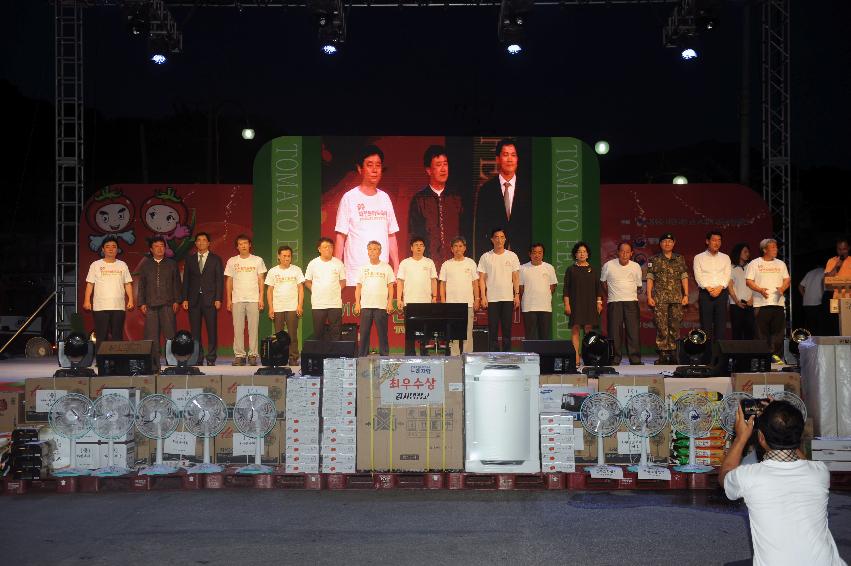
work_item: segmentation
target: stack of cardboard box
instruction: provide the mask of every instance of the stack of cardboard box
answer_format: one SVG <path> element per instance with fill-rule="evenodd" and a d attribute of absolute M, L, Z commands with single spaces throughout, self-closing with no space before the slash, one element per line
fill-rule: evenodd
<path fill-rule="evenodd" d="M 821 461 L 825 463 L 830 471 L 851 471 L 851 437 L 818 437 L 812 440 L 812 459 L 816 461 Z"/>
<path fill-rule="evenodd" d="M 325 358 L 324 363 L 324 371 L 322 387 L 322 433 L 320 450 L 321 460 L 321 472 L 326 473 L 354 473 L 356 469 L 356 420 L 355 416 L 356 400 L 356 378 L 357 360 L 350 358 Z"/>
<path fill-rule="evenodd" d="M 292 377 L 287 380 L 287 394 L 285 430 L 285 447 L 284 460 L 286 473 L 319 473 L 320 402 L 321 379 L 317 377 Z"/>
<path fill-rule="evenodd" d="M 563 413 L 540 413 L 541 468 L 543 472 L 575 472 L 574 438 L 574 415 Z"/>

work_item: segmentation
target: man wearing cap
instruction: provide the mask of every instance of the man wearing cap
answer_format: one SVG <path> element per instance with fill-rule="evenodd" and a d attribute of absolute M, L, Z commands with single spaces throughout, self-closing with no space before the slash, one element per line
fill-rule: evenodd
<path fill-rule="evenodd" d="M 688 273 L 684 256 L 673 252 L 675 237 L 670 233 L 665 233 L 660 238 L 659 243 L 661 252 L 651 257 L 647 264 L 647 296 L 648 306 L 653 309 L 656 331 L 656 346 L 659 357 L 654 364 L 677 364 L 676 351 L 682 319 L 683 307 L 688 304 Z"/>

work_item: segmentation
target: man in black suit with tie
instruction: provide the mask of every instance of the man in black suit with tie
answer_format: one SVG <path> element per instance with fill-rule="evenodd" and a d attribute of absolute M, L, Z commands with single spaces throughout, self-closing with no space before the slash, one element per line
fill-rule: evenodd
<path fill-rule="evenodd" d="M 221 308 L 223 292 L 223 263 L 219 256 L 209 251 L 210 237 L 206 232 L 198 232 L 195 237 L 196 253 L 189 256 L 185 260 L 183 280 L 184 295 L 183 309 L 188 310 L 192 336 L 201 343 L 201 322 L 203 317 L 207 331 L 208 343 L 206 354 L 207 365 L 215 365 L 217 353 L 217 311 Z M 201 351 L 202 356 L 204 352 L 203 345 Z"/>
<path fill-rule="evenodd" d="M 491 249 L 490 234 L 495 227 L 501 227 L 512 236 L 505 247 L 518 253 L 527 251 L 530 245 L 531 231 L 531 184 L 528 179 L 519 180 L 516 174 L 519 160 L 516 140 L 509 138 L 499 140 L 495 148 L 497 170 L 498 174 L 480 187 L 476 201 L 475 224 L 475 237 L 476 247 L 475 254 L 479 256 Z"/>

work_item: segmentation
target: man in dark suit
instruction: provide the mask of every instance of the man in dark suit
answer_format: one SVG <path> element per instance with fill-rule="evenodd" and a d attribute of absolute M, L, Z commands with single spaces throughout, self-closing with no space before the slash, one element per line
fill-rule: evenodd
<path fill-rule="evenodd" d="M 185 259 L 183 279 L 183 309 L 188 310 L 192 336 L 201 343 L 201 322 L 203 317 L 207 331 L 208 343 L 206 354 L 207 365 L 215 365 L 217 354 L 217 311 L 221 308 L 223 292 L 223 263 L 219 256 L 209 251 L 210 239 L 208 233 L 200 232 L 195 235 L 196 252 Z M 204 350 L 202 345 L 201 354 Z"/>
<path fill-rule="evenodd" d="M 531 240 L 531 183 L 529 179 L 519 179 L 516 174 L 519 160 L 516 140 L 509 138 L 498 141 L 495 151 L 496 156 L 497 176 L 484 183 L 480 188 L 476 199 L 475 228 L 476 255 L 480 255 L 491 249 L 490 234 L 495 227 L 501 227 L 511 236 L 505 248 L 519 253 L 528 251 Z"/>

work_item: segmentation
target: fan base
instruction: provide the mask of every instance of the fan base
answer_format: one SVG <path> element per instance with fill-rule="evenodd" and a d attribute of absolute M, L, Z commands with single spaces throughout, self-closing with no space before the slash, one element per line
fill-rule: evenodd
<path fill-rule="evenodd" d="M 177 472 L 178 468 L 177 467 L 162 464 L 145 467 L 139 470 L 138 475 L 162 475 L 173 474 Z"/>
<path fill-rule="evenodd" d="M 185 468 L 188 474 L 203 474 L 220 473 L 223 471 L 223 467 L 215 464 L 209 463 L 205 463 L 203 464 L 198 464 L 191 466 Z"/>
<path fill-rule="evenodd" d="M 96 470 L 92 472 L 91 476 L 103 477 L 107 477 L 122 476 L 130 473 L 131 470 L 127 468 L 116 466 L 108 466 Z"/>
<path fill-rule="evenodd" d="M 87 476 L 92 475 L 92 471 L 87 469 L 76 467 L 69 467 L 60 469 L 54 471 L 52 475 L 56 477 L 66 477 L 83 476 Z"/>
<path fill-rule="evenodd" d="M 271 467 L 260 464 L 252 464 L 238 469 L 236 473 L 239 474 L 248 474 L 252 475 L 261 474 L 271 474 L 273 471 Z"/>
<path fill-rule="evenodd" d="M 714 469 L 713 467 L 699 464 L 688 464 L 675 466 L 673 468 L 674 471 L 687 473 L 707 473 L 713 471 Z"/>

